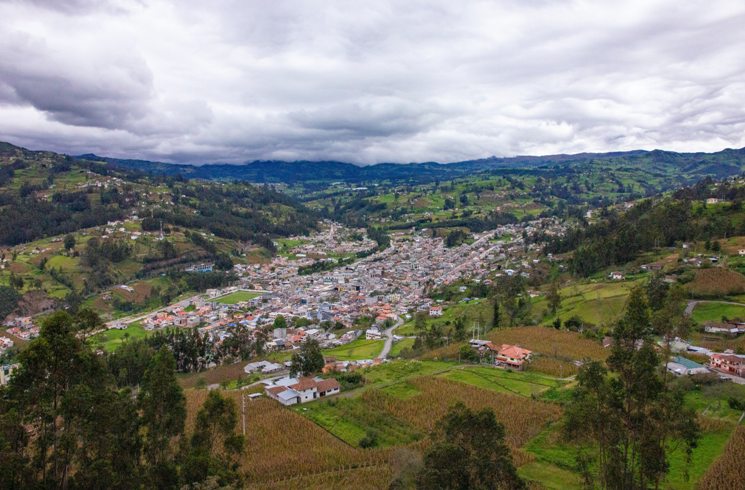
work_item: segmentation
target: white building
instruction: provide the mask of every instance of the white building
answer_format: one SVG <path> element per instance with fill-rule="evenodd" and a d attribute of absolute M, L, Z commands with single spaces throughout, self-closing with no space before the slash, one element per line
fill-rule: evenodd
<path fill-rule="evenodd" d="M 323 379 L 319 377 L 292 378 L 287 377 L 276 381 L 265 388 L 266 395 L 286 406 L 309 402 L 316 399 L 338 394 L 340 391 L 340 386 L 337 380 L 333 378 L 327 379 Z"/>

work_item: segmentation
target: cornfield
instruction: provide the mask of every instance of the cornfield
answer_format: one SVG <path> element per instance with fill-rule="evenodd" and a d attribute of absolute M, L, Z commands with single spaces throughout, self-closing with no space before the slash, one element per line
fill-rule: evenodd
<path fill-rule="evenodd" d="M 577 375 L 578 367 L 572 363 L 565 360 L 541 356 L 533 359 L 528 366 L 528 370 L 538 372 L 561 378 Z"/>
<path fill-rule="evenodd" d="M 246 402 L 246 450 L 243 457 L 243 469 L 249 484 L 271 482 L 286 477 L 305 477 L 312 478 L 320 472 L 331 472 L 362 467 L 386 465 L 388 460 L 388 449 L 372 449 L 364 450 L 351 447 L 311 421 L 269 399 L 259 399 Z M 195 415 L 206 397 L 206 390 L 186 391 L 188 412 L 187 423 L 187 431 L 193 427 Z M 240 392 L 229 391 L 223 393 L 236 402 L 239 413 L 241 409 Z M 241 431 L 241 417 L 236 430 Z"/>
<path fill-rule="evenodd" d="M 690 282 L 687 286 L 690 292 L 699 297 L 718 297 L 745 292 L 745 276 L 735 271 L 719 267 L 707 269 L 697 270 L 694 280 Z"/>
<path fill-rule="evenodd" d="M 360 449 L 350 446 L 307 418 L 268 399 L 246 401 L 246 451 L 243 457 L 243 468 L 249 488 L 360 488 L 386 488 L 393 473 L 389 462 L 393 449 Z M 460 401 L 472 409 L 492 408 L 500 422 L 505 426 L 507 443 L 511 448 L 517 466 L 533 461 L 533 456 L 518 449 L 539 433 L 547 424 L 560 418 L 561 410 L 557 405 L 536 401 L 529 398 L 497 393 L 441 378 L 428 376 L 410 380 L 419 393 L 404 400 L 375 389 L 362 393 L 361 400 L 370 412 L 380 416 L 394 418 L 424 434 L 428 434 L 452 405 Z M 187 390 L 187 432 L 192 430 L 196 413 L 206 398 L 207 390 Z M 421 453 L 429 443 L 427 438 L 405 445 L 411 449 Z M 241 407 L 240 392 L 228 391 L 223 394 L 235 400 L 240 414 Z M 237 430 L 241 431 L 240 417 Z"/>
<path fill-rule="evenodd" d="M 605 360 L 608 356 L 608 352 L 599 342 L 584 338 L 579 333 L 538 326 L 521 327 L 492 330 L 487 335 L 488 340 L 496 344 L 515 344 L 531 350 L 545 357 L 552 357 L 562 359 L 582 360 L 588 358 L 594 360 Z"/>
<path fill-rule="evenodd" d="M 362 396 L 365 404 L 376 410 L 383 411 L 418 428 L 422 431 L 428 433 L 433 429 L 437 421 L 444 416 L 449 408 L 457 402 L 461 402 L 472 409 L 490 408 L 494 410 L 497 419 L 505 426 L 507 443 L 514 448 L 520 447 L 537 434 L 550 422 L 559 419 L 561 411 L 557 405 L 536 401 L 528 398 L 492 392 L 464 384 L 436 377 L 421 377 L 410 381 L 421 393 L 411 398 L 402 399 L 391 396 L 376 390 L 367 391 Z"/>
<path fill-rule="evenodd" d="M 589 359 L 596 360 L 605 360 L 610 353 L 598 342 L 584 338 L 579 333 L 538 326 L 530 326 L 528 327 L 520 327 L 496 329 L 487 333 L 486 338 L 495 344 L 514 344 L 528 349 L 544 358 L 554 358 L 565 361 Z M 460 349 L 463 343 L 455 343 L 444 347 L 433 350 L 424 354 L 422 359 L 458 359 Z"/>
<path fill-rule="evenodd" d="M 360 490 L 387 488 L 392 478 L 392 472 L 387 465 L 372 465 L 355 468 L 330 470 L 313 474 L 287 477 L 286 478 L 253 484 L 249 484 L 246 488 L 258 490 L 308 489 L 314 488 L 333 489 L 345 489 L 352 488 Z"/>
<path fill-rule="evenodd" d="M 738 426 L 731 437 L 723 453 L 708 469 L 698 484 L 698 490 L 745 489 L 745 466 L 742 461 L 745 461 L 745 426 Z"/>

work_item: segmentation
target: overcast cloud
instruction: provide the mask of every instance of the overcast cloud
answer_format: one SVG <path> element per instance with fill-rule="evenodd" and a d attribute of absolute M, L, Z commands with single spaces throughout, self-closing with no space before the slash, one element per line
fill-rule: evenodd
<path fill-rule="evenodd" d="M 480 157 L 661 148 L 680 151 L 708 151 L 745 146 L 745 2 L 738 0 L 543 1 L 539 0 L 469 1 L 350 1 L 140 0 L 0 1 L 0 139 L 36 149 L 184 162 L 238 162 L 257 159 L 335 159 L 359 163 L 463 160 Z"/>

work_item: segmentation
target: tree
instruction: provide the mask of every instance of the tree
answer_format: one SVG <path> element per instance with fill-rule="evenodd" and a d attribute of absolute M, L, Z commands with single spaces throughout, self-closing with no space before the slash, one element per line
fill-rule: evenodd
<path fill-rule="evenodd" d="M 87 334 L 102 326 L 103 322 L 98 314 L 90 308 L 79 308 L 76 312 L 74 317 L 75 323 L 79 331 Z"/>
<path fill-rule="evenodd" d="M 220 485 L 241 484 L 238 456 L 243 452 L 245 440 L 243 436 L 235 433 L 238 416 L 235 404 L 232 400 L 223 396 L 217 391 L 210 391 L 206 400 L 197 415 L 194 431 L 190 443 L 190 449 L 184 469 L 184 480 L 188 483 L 195 483 L 204 481 L 210 476 L 216 476 Z"/>
<path fill-rule="evenodd" d="M 144 453 L 153 468 L 149 477 L 151 485 L 171 487 L 177 480 L 177 471 L 173 461 L 173 454 L 170 442 L 174 438 L 183 435 L 186 415 L 185 396 L 175 377 L 176 364 L 173 355 L 166 347 L 162 347 L 153 357 L 144 375 L 138 400 L 142 416 L 142 423 L 144 430 Z"/>
<path fill-rule="evenodd" d="M 226 253 L 220 253 L 216 255 L 214 261 L 214 265 L 215 269 L 220 270 L 227 271 L 232 269 L 234 265 L 232 260 Z"/>
<path fill-rule="evenodd" d="M 318 342 L 314 339 L 309 339 L 303 343 L 298 353 L 293 354 L 291 362 L 290 372 L 291 376 L 299 375 L 308 376 L 319 371 L 324 367 L 325 361 Z"/>
<path fill-rule="evenodd" d="M 492 328 L 499 328 L 501 323 L 501 315 L 500 308 L 499 299 L 496 295 L 492 300 L 493 309 L 492 316 Z"/>
<path fill-rule="evenodd" d="M 64 240 L 63 244 L 65 249 L 69 251 L 75 248 L 76 242 L 75 236 L 71 234 L 67 234 L 64 238 Z"/>
<path fill-rule="evenodd" d="M 653 275 L 649 280 L 646 287 L 647 300 L 652 310 L 657 310 L 661 308 L 668 293 L 669 285 L 664 280 L 663 275 L 658 273 Z"/>
<path fill-rule="evenodd" d="M 431 437 L 432 443 L 424 455 L 424 465 L 417 478 L 417 488 L 426 489 L 436 488 L 445 489 L 525 489 L 525 484 L 518 476 L 512 460 L 510 450 L 504 441 L 505 433 L 504 426 L 497 421 L 493 411 L 487 408 L 475 413 L 458 402 L 438 423 Z"/>
<path fill-rule="evenodd" d="M 597 449 L 598 482 L 600 487 L 611 489 L 645 489 L 652 485 L 657 489 L 669 469 L 668 454 L 672 440 L 682 440 L 688 459 L 699 438 L 694 411 L 685 406 L 682 393 L 671 389 L 659 375 L 661 360 L 654 347 L 651 336 L 652 331 L 646 296 L 641 288 L 635 288 L 631 293 L 622 317 L 613 330 L 614 343 L 606 367 L 596 361 L 582 367 L 578 375 L 578 385 L 573 396 L 573 403 L 567 405 L 565 431 L 570 438 L 592 442 Z M 586 460 L 587 480 L 593 479 Z"/>
<path fill-rule="evenodd" d="M 555 281 L 551 283 L 551 284 L 547 293 L 547 299 L 552 316 L 556 314 L 561 305 L 561 296 L 559 290 L 558 283 Z"/>
<path fill-rule="evenodd" d="M 55 312 L 43 322 L 40 334 L 19 356 L 20 367 L 0 399 L 0 479 L 3 488 L 32 487 L 36 488 L 67 487 L 89 488 L 105 481 L 108 488 L 130 488 L 138 486 L 139 440 L 138 419 L 130 393 L 115 391 L 101 359 L 78 337 L 74 320 L 67 312 Z"/>
<path fill-rule="evenodd" d="M 273 328 L 278 329 L 286 328 L 287 326 L 287 322 L 284 316 L 282 315 L 277 315 L 273 323 Z"/>

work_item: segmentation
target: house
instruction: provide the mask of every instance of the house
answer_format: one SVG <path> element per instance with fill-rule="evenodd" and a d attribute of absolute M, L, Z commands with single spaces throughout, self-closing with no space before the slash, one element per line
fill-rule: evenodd
<path fill-rule="evenodd" d="M 740 334 L 745 333 L 745 324 L 737 323 L 721 323 L 707 322 L 704 328 L 705 332 L 710 333 L 714 333 L 727 334 L 732 336 L 736 336 Z"/>
<path fill-rule="evenodd" d="M 492 352 L 495 365 L 507 367 L 515 369 L 522 370 L 525 364 L 531 360 L 532 351 L 514 345 L 506 344 L 496 345 L 490 342 L 485 345 L 488 350 Z"/>
<path fill-rule="evenodd" d="M 715 353 L 711 355 L 709 366 L 713 369 L 738 376 L 745 376 L 745 356 L 733 354 L 731 350 L 728 350 L 723 353 Z"/>
<path fill-rule="evenodd" d="M 442 306 L 431 306 L 429 310 L 429 316 L 432 317 L 441 317 L 443 314 L 443 310 Z"/>
<path fill-rule="evenodd" d="M 280 364 L 273 363 L 268 361 L 258 361 L 247 364 L 244 368 L 244 372 L 250 374 L 256 372 L 260 372 L 264 374 L 268 374 L 277 372 L 282 370 L 284 366 Z"/>
<path fill-rule="evenodd" d="M 672 360 L 666 364 L 667 371 L 677 376 L 704 374 L 710 373 L 709 369 L 702 365 L 681 356 L 677 356 Z"/>
<path fill-rule="evenodd" d="M 381 339 L 383 335 L 379 328 L 377 327 L 372 327 L 368 329 L 367 329 L 365 333 L 366 333 L 366 339 L 369 340 L 376 340 Z"/>
<path fill-rule="evenodd" d="M 19 364 L 14 364 L 10 365 L 0 365 L 0 386 L 4 386 L 8 383 L 14 372 L 19 366 Z"/>
<path fill-rule="evenodd" d="M 313 378 L 309 377 L 297 378 L 286 377 L 275 381 L 273 385 L 266 386 L 265 391 L 268 396 L 278 401 L 285 406 L 309 402 L 319 398 L 330 396 L 340 393 L 341 388 L 337 380 L 333 378 L 325 379 L 318 377 Z"/>
<path fill-rule="evenodd" d="M 718 198 L 707 198 L 706 200 L 706 204 L 709 205 L 717 204 L 721 202 L 722 202 L 722 200 Z"/>
<path fill-rule="evenodd" d="M 615 272 L 611 272 L 608 277 L 612 280 L 623 280 L 624 278 L 624 274 L 618 271 L 613 271 Z"/>
<path fill-rule="evenodd" d="M 663 264 L 659 262 L 654 262 L 656 263 L 643 264 L 641 267 L 642 270 L 647 271 L 658 271 L 662 269 L 663 268 Z"/>

